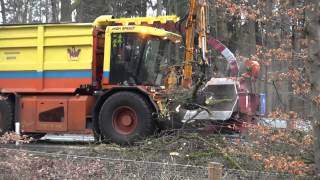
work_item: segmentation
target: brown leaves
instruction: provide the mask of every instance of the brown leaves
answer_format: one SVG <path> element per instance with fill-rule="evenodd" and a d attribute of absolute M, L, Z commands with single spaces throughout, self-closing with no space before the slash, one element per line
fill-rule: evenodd
<path fill-rule="evenodd" d="M 320 94 L 317 96 L 313 97 L 313 99 L 312 99 L 315 104 L 316 102 L 317 106 L 320 106 Z"/>
<path fill-rule="evenodd" d="M 299 69 L 295 68 L 290 69 L 288 72 L 277 72 L 273 73 L 270 79 L 272 81 L 283 81 L 285 80 L 298 81 L 300 80 L 302 75 Z"/>
<path fill-rule="evenodd" d="M 261 161 L 263 157 L 262 154 L 258 153 L 254 153 L 251 157 L 252 159 L 257 161 Z"/>
<path fill-rule="evenodd" d="M 292 59 L 292 53 L 289 51 L 283 48 L 276 48 L 274 49 L 270 49 L 268 53 L 269 53 L 277 59 L 280 60 L 285 60 Z"/>
<path fill-rule="evenodd" d="M 239 1 L 236 3 L 230 0 L 217 0 L 215 4 L 216 8 L 225 8 L 227 13 L 228 13 L 232 16 L 235 16 L 243 18 L 254 21 L 268 23 L 273 20 L 276 20 L 284 16 L 286 16 L 292 20 L 286 23 L 293 23 L 298 20 L 300 20 L 304 18 L 304 12 L 306 8 L 306 6 L 302 7 L 298 7 L 292 8 L 291 3 L 284 3 L 283 1 L 275 3 L 277 6 L 277 8 L 274 8 L 272 12 L 270 12 L 271 14 L 264 13 L 265 9 L 270 8 L 265 1 L 259 1 L 255 4 L 251 4 L 246 1 Z M 264 11 L 261 11 L 262 8 Z"/>
<path fill-rule="evenodd" d="M 6 144 L 18 142 L 23 144 L 30 143 L 30 142 L 32 139 L 25 135 L 21 135 L 23 136 L 17 134 L 13 132 L 11 133 L 6 133 L 2 136 L 0 138 L 0 144 Z"/>
<path fill-rule="evenodd" d="M 300 16 L 303 16 L 305 9 L 305 7 L 301 7 L 299 8 L 291 8 L 287 9 L 284 13 L 288 15 L 290 17 L 294 19 L 298 19 L 302 17 Z"/>
<path fill-rule="evenodd" d="M 269 81 L 280 81 L 289 80 L 292 82 L 293 94 L 296 95 L 301 95 L 306 96 L 310 94 L 311 90 L 311 83 L 310 83 L 304 79 L 304 77 L 300 69 L 295 68 L 291 68 L 288 72 L 276 72 L 271 74 Z"/>
<path fill-rule="evenodd" d="M 244 18 L 255 21 L 257 18 L 257 16 L 260 12 L 245 4 L 238 4 L 231 2 L 233 1 L 227 0 L 217 0 L 216 5 L 217 3 L 216 7 L 221 8 L 221 7 L 225 7 L 227 12 L 232 16 L 236 16 Z"/>
<path fill-rule="evenodd" d="M 312 136 L 311 135 L 307 135 L 305 136 L 304 136 L 302 141 L 303 145 L 307 145 L 308 146 L 312 145 L 314 142 L 314 140 Z"/>
<path fill-rule="evenodd" d="M 304 83 L 298 82 L 293 82 L 292 86 L 293 88 L 293 93 L 296 95 L 306 95 L 310 94 L 311 90 L 311 83 L 307 82 L 302 82 Z"/>
<path fill-rule="evenodd" d="M 31 179 L 90 179 L 94 177 L 100 179 L 111 179 L 105 177 L 102 175 L 105 171 L 103 164 L 101 163 L 99 159 L 93 160 L 83 159 L 79 159 L 71 157 L 58 158 L 54 158 L 46 156 L 39 156 L 22 151 L 4 150 L 0 152 L 1 157 L 6 157 L 0 163 L 0 168 L 6 170 L 8 174 L 11 172 L 13 179 L 24 177 L 27 177 Z"/>
<path fill-rule="evenodd" d="M 287 172 L 298 175 L 302 175 L 304 174 L 304 170 L 307 168 L 305 163 L 303 161 L 299 160 L 292 160 L 292 158 L 290 157 L 275 156 L 271 156 L 263 160 L 265 169 L 271 170 L 275 170 L 281 172 Z"/>
<path fill-rule="evenodd" d="M 269 113 L 268 117 L 274 119 L 290 120 L 297 120 L 298 118 L 298 113 L 293 111 L 285 112 L 284 112 L 280 109 L 276 109 L 278 110 Z"/>
<path fill-rule="evenodd" d="M 247 156 L 254 161 L 262 164 L 263 170 L 270 171 L 274 171 L 294 174 L 298 175 L 302 175 L 306 174 L 311 173 L 310 165 L 304 163 L 303 158 L 300 153 L 303 152 L 304 156 L 307 152 L 310 153 L 312 149 L 313 139 L 311 134 L 304 133 L 297 130 L 285 129 L 278 129 L 262 125 L 256 124 L 246 124 L 246 128 L 248 128 L 248 132 L 249 134 L 248 138 L 251 141 L 245 142 L 243 141 L 238 143 L 234 143 L 233 147 L 229 146 L 225 148 L 225 152 L 236 156 Z M 292 111 L 288 112 L 284 112 L 278 109 L 278 110 L 269 114 L 269 117 L 276 119 L 287 119 L 288 121 L 293 120 L 299 120 L 298 114 Z"/>

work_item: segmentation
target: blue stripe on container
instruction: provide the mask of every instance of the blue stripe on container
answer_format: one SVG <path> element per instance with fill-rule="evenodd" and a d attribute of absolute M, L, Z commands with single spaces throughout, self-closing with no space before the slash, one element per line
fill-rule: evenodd
<path fill-rule="evenodd" d="M 32 71 L 12 71 L 8 72 L 10 71 L 2 72 L 4 71 L 0 72 L 0 78 L 3 79 L 26 79 L 41 78 L 42 76 L 42 72 Z"/>
<path fill-rule="evenodd" d="M 109 78 L 110 74 L 110 72 L 106 71 L 104 72 L 103 73 L 103 77 Z"/>
<path fill-rule="evenodd" d="M 44 74 L 44 78 L 91 78 L 92 76 L 92 72 L 90 71 L 85 70 L 83 71 L 45 71 Z"/>
<path fill-rule="evenodd" d="M 92 77 L 92 73 L 91 70 L 69 70 L 65 70 L 63 71 L 45 71 L 44 73 L 35 71 L 0 71 L 0 79 L 25 79 L 42 78 L 42 76 L 45 78 L 90 78 Z M 109 72 L 104 72 L 103 75 L 105 77 L 109 77 Z"/>

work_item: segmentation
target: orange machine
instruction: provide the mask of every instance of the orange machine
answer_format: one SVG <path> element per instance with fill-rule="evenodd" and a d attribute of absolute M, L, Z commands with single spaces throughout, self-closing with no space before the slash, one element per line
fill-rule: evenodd
<path fill-rule="evenodd" d="M 101 16 L 92 24 L 56 24 L 12 26 L 0 26 L 0 134 L 14 130 L 18 133 L 40 136 L 49 133 L 94 133 L 97 140 L 110 140 L 122 144 L 128 144 L 148 135 L 153 134 L 157 124 L 156 114 L 160 114 L 162 99 L 159 95 L 164 89 L 166 75 L 161 68 L 165 68 L 170 62 L 166 61 L 167 57 L 159 58 L 167 55 L 166 51 L 173 45 L 181 41 L 181 36 L 155 27 L 151 27 L 152 24 L 169 22 L 176 23 L 179 19 L 175 16 L 124 18 L 116 19 L 111 16 Z"/>

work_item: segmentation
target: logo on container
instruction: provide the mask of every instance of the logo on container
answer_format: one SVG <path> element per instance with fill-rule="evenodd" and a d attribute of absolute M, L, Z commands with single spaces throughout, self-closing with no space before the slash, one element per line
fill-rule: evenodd
<path fill-rule="evenodd" d="M 70 60 L 71 61 L 78 61 L 79 59 L 80 54 L 81 50 L 81 49 L 73 47 L 69 48 L 68 47 L 68 52 Z"/>

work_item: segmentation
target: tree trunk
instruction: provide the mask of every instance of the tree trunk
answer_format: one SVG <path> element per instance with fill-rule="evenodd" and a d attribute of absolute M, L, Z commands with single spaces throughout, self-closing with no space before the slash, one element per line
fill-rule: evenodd
<path fill-rule="evenodd" d="M 303 67 L 304 66 L 303 62 L 300 61 L 298 57 L 299 54 L 304 47 L 301 46 L 301 41 L 303 37 L 302 34 L 299 29 L 304 27 L 303 26 L 301 20 L 298 18 L 293 17 L 292 20 L 292 38 L 291 36 L 292 44 L 292 63 L 290 66 L 293 68 Z M 298 98 L 292 95 L 289 96 L 289 101 L 288 105 L 289 107 L 289 111 L 299 112 L 299 115 L 303 118 L 307 118 L 307 114 L 309 114 L 306 109 L 306 104 L 307 104 L 305 100 L 301 99 Z M 302 5 L 304 6 L 305 5 L 298 1 L 300 0 L 293 0 L 292 4 L 292 8 L 297 8 Z M 292 82 L 289 82 L 288 91 L 293 94 L 293 91 Z"/>
<path fill-rule="evenodd" d="M 45 22 L 48 23 L 49 21 L 49 4 L 48 0 L 45 0 L 45 20 L 46 18 Z"/>
<path fill-rule="evenodd" d="M 71 0 L 62 0 L 61 3 L 61 22 L 71 22 L 72 20 L 72 11 Z"/>
<path fill-rule="evenodd" d="M 28 18 L 27 20 L 28 15 L 29 5 L 29 1 L 25 1 L 23 5 L 22 19 L 22 23 L 28 23 Z"/>
<path fill-rule="evenodd" d="M 274 107 L 273 105 L 274 103 L 274 98 L 273 98 L 275 95 L 274 91 L 274 87 L 270 86 L 268 81 L 269 77 L 269 72 L 273 72 L 273 63 L 269 65 L 265 65 L 265 72 L 264 79 L 265 77 L 264 86 L 264 90 L 267 98 L 266 99 L 266 105 L 267 103 L 266 109 L 267 113 L 272 111 Z M 272 49 L 279 47 L 276 42 L 276 38 L 269 34 L 275 34 L 277 33 L 276 28 L 276 24 L 275 26 L 274 21 L 267 21 L 263 27 L 266 32 L 264 34 L 264 40 L 263 45 L 267 50 Z M 267 18 L 272 16 L 272 12 L 274 8 L 274 2 L 271 0 L 267 0 L 265 6 L 265 12 L 264 16 Z M 273 59 L 272 58 L 272 63 L 273 61 Z"/>
<path fill-rule="evenodd" d="M 227 23 L 226 16 L 224 15 L 226 11 L 225 8 L 218 8 L 217 11 L 217 31 L 216 31 L 218 39 L 223 43 L 227 45 L 229 44 L 229 35 Z"/>
<path fill-rule="evenodd" d="M 307 65 L 309 73 L 311 86 L 311 100 L 315 97 L 319 96 L 320 92 L 319 93 L 320 83 L 320 26 L 320 5 L 318 0 L 309 0 L 310 4 L 310 8 L 308 8 L 307 13 L 307 18 L 310 22 L 307 22 L 307 27 L 309 46 L 309 60 Z M 317 175 L 320 175 L 320 113 L 319 104 L 312 100 L 311 109 L 311 118 L 313 126 L 314 140 L 314 148 L 315 166 Z"/>
<path fill-rule="evenodd" d="M 101 0 L 81 0 L 79 4 L 79 6 L 77 10 L 77 16 L 78 21 L 83 22 L 90 22 L 94 21 L 94 19 L 101 15 L 109 14 L 110 12 L 108 7 L 107 2 L 109 3 L 109 1 Z M 116 10 L 120 12 L 124 10 L 122 9 L 118 9 Z"/>
<path fill-rule="evenodd" d="M 147 12 L 147 4 L 145 0 L 140 0 L 140 8 L 138 6 L 138 10 L 139 8 L 140 10 L 139 15 L 142 17 L 146 16 Z M 133 15 L 135 15 L 134 13 Z"/>
<path fill-rule="evenodd" d="M 243 45 L 246 47 L 246 46 L 248 47 L 247 52 L 247 56 L 249 56 L 249 57 L 256 54 L 256 29 L 257 31 L 256 24 L 257 26 L 256 20 L 248 18 L 247 30 L 248 34 L 247 33 L 247 38 L 246 42 L 250 44 L 248 44 Z M 248 3 L 250 7 L 255 7 L 257 4 L 257 0 L 250 0 Z"/>
<path fill-rule="evenodd" d="M 5 24 L 6 24 L 6 10 L 4 0 L 0 0 L 1 13 L 2 17 L 2 23 Z"/>
<path fill-rule="evenodd" d="M 32 9 L 33 5 L 34 2 L 30 2 L 30 6 L 32 6 L 28 8 L 27 19 L 28 23 L 32 23 L 33 21 L 33 13 L 32 15 L 33 9 L 32 11 L 33 7 Z M 46 22 L 50 22 L 47 20 L 50 18 L 45 18 L 47 19 Z M 49 10 L 47 12 L 49 15 Z M 47 4 L 48 6 L 48 3 Z"/>
<path fill-rule="evenodd" d="M 163 5 L 163 0 L 157 0 L 157 16 L 161 16 L 162 15 Z"/>
<path fill-rule="evenodd" d="M 58 22 L 58 17 L 57 4 L 57 0 L 51 0 L 52 15 L 52 22 Z"/>

